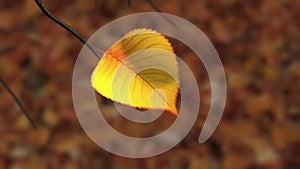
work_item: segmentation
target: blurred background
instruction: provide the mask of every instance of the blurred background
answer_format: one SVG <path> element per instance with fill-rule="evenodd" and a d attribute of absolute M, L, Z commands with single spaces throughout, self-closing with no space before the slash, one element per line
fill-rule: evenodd
<path fill-rule="evenodd" d="M 0 85 L 0 169 L 115 169 L 127 168 L 132 169 L 294 169 L 300 169 L 300 21 L 300 0 L 254 0 L 250 1 L 234 0 L 152 0 L 162 11 L 185 18 L 200 28 L 210 39 L 219 53 L 226 72 L 228 89 L 227 102 L 223 117 L 214 135 L 203 144 L 198 144 L 197 140 L 210 105 L 210 87 L 206 72 L 200 60 L 184 45 L 174 42 L 174 48 L 195 73 L 201 94 L 200 114 L 195 125 L 186 138 L 173 149 L 161 155 L 145 159 L 131 159 L 115 156 L 98 147 L 85 133 L 79 123 L 73 107 L 71 91 L 73 67 L 82 45 L 78 40 L 42 14 L 33 0 L 0 0 L 0 75 L 11 87 L 22 101 L 38 125 L 38 130 L 34 130 L 4 87 Z M 132 0 L 130 8 L 125 0 L 72 0 L 44 1 L 46 7 L 56 16 L 71 26 L 87 39 L 100 27 L 113 20 L 131 13 L 154 11 L 146 0 Z M 109 120 L 125 132 L 142 133 L 144 128 L 133 127 L 114 116 L 109 116 Z M 111 104 L 102 98 L 103 107 L 108 109 Z M 169 123 L 169 118 L 162 118 L 157 123 Z"/>

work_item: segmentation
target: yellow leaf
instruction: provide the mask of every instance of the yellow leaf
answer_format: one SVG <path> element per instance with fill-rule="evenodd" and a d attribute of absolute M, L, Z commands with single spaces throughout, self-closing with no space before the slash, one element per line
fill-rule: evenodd
<path fill-rule="evenodd" d="M 176 102 L 179 84 L 178 71 L 178 64 L 172 46 L 164 36 L 157 32 L 149 29 L 137 29 L 128 33 L 122 38 L 114 44 L 106 51 L 98 64 L 92 73 L 91 84 L 96 91 L 105 97 L 117 102 L 138 108 L 155 109 L 160 109 L 168 111 L 177 116 L 178 112 L 176 106 Z"/>

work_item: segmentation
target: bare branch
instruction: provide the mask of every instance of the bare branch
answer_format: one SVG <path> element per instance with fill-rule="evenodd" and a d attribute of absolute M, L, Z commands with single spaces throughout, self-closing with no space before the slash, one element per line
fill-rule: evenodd
<path fill-rule="evenodd" d="M 162 12 L 155 3 L 151 0 L 146 0 L 151 6 L 155 11 L 161 13 Z M 177 27 L 175 23 L 171 21 L 171 20 L 164 15 L 161 16 L 168 21 L 172 26 Z"/>
<path fill-rule="evenodd" d="M 36 3 L 43 13 L 49 18 L 62 27 L 69 32 L 78 39 L 89 48 L 98 59 L 100 59 L 100 57 L 97 53 L 92 47 L 90 44 L 88 44 L 86 40 L 72 28 L 68 25 L 57 18 L 48 11 L 43 4 L 41 0 L 35 0 Z"/>
<path fill-rule="evenodd" d="M 128 0 L 127 3 L 128 7 L 131 7 L 131 0 Z"/>
<path fill-rule="evenodd" d="M 26 117 L 31 124 L 36 130 L 37 128 L 37 126 L 34 122 L 32 118 L 29 113 L 28 113 L 24 107 L 21 102 L 16 95 L 12 90 L 2 78 L 0 76 L 0 82 L 5 88 L 13 98 L 14 99 L 16 103 L 24 113 Z"/>

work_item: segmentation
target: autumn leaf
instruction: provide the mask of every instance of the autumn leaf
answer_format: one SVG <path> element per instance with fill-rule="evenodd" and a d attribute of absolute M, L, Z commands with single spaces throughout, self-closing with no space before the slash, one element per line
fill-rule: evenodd
<path fill-rule="evenodd" d="M 96 91 L 105 97 L 117 102 L 138 108 L 153 109 L 160 109 L 168 111 L 176 116 L 178 113 L 176 106 L 176 102 L 179 84 L 178 71 L 178 64 L 172 47 L 168 40 L 164 36 L 157 32 L 149 29 L 135 29 L 127 34 L 108 49 L 105 53 L 92 73 L 91 84 Z"/>

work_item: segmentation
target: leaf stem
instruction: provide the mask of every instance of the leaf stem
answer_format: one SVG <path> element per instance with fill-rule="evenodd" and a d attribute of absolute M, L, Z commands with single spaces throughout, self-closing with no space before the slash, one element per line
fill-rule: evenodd
<path fill-rule="evenodd" d="M 33 127 L 33 128 L 37 129 L 37 125 L 34 122 L 32 118 L 25 108 L 24 107 L 21 102 L 16 95 L 12 90 L 2 78 L 0 76 L 0 82 L 5 88 L 13 98 L 14 99 L 16 103 L 19 107 L 24 113 L 26 117 L 30 123 Z"/>

